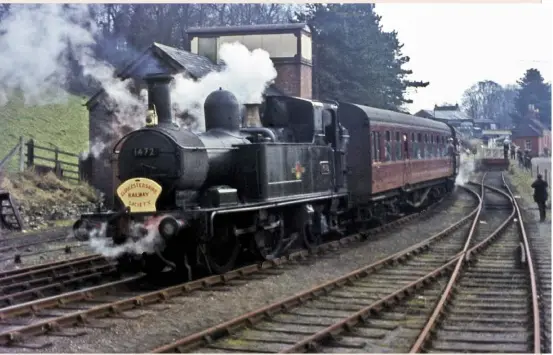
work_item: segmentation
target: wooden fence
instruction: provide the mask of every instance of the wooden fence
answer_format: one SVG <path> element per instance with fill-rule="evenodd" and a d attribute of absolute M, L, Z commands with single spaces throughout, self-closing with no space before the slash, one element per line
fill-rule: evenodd
<path fill-rule="evenodd" d="M 0 162 L 0 171 L 18 152 L 19 158 L 18 169 L 21 173 L 26 168 L 34 168 L 37 172 L 42 174 L 51 171 L 55 173 L 58 178 L 73 181 L 88 181 L 91 174 L 92 162 L 91 156 L 83 159 L 77 154 L 66 152 L 61 150 L 57 147 L 48 147 L 37 145 L 33 138 L 26 142 L 21 136 L 19 141 Z"/>

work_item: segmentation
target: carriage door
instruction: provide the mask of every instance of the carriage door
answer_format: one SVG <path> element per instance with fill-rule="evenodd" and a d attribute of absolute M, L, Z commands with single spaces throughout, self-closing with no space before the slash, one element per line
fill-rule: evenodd
<path fill-rule="evenodd" d="M 403 186 L 408 185 L 411 180 L 412 169 L 411 164 L 412 147 L 410 150 L 409 147 L 409 135 L 405 132 L 401 132 L 401 137 L 400 135 L 401 142 L 397 142 L 400 144 L 402 152 L 401 156 L 404 162 L 403 177 Z M 411 133 L 412 137 L 415 135 Z"/>

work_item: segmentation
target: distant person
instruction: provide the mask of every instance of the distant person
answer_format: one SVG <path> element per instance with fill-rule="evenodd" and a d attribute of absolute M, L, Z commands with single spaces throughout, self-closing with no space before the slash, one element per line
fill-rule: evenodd
<path fill-rule="evenodd" d="M 543 180 L 542 174 L 538 174 L 537 179 L 533 182 L 531 186 L 534 190 L 534 196 L 533 194 L 534 200 L 538 206 L 540 217 L 540 222 L 544 222 L 546 217 L 546 202 L 548 198 L 547 190 L 548 186 L 547 182 Z"/>

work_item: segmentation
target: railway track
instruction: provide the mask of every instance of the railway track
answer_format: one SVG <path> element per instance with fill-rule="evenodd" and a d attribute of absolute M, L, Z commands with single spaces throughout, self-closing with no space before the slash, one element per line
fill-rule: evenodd
<path fill-rule="evenodd" d="M 76 325 L 85 327 L 104 327 L 98 318 L 107 317 L 124 318 L 129 316 L 124 311 L 139 309 L 144 306 L 164 302 L 171 298 L 182 296 L 197 290 L 203 290 L 221 286 L 230 287 L 236 282 L 250 278 L 269 277 L 283 272 L 280 268 L 293 261 L 300 261 L 314 254 L 331 252 L 343 246 L 362 241 L 373 235 L 386 231 L 428 214 L 435 206 L 421 213 L 410 215 L 390 224 L 377 228 L 366 233 L 349 236 L 336 241 L 324 244 L 311 251 L 301 250 L 281 258 L 260 264 L 246 266 L 222 275 L 213 276 L 174 286 L 159 288 L 146 292 L 138 287 L 144 280 L 143 276 L 139 275 L 100 286 L 96 286 L 0 309 L 0 346 L 18 346 L 36 348 L 48 346 L 51 342 L 35 343 L 30 337 L 38 335 L 62 335 L 73 336 L 77 334 L 67 329 Z M 456 227 L 443 232 L 444 236 L 457 230 Z M 413 252 L 424 249 L 425 245 L 418 245 Z M 436 236 L 436 240 L 441 238 Z"/>
<path fill-rule="evenodd" d="M 98 255 L 93 255 L 44 265 L 40 265 L 23 269 L 4 272 L 0 273 L 0 308 L 9 306 L 42 298 L 65 292 L 77 288 L 82 288 L 85 284 L 104 282 L 120 278 L 115 263 L 109 261 L 103 257 Z"/>
<path fill-rule="evenodd" d="M 511 194 L 484 184 L 484 177 L 481 184 L 482 197 L 485 189 L 496 197 L 486 198 L 469 216 L 473 218 L 466 238 L 461 238 L 462 233 L 453 233 L 453 238 L 434 237 L 433 243 L 425 242 L 376 263 L 314 288 L 161 347 L 154 349 L 154 353 L 173 352 L 281 352 L 290 353 L 310 351 L 323 352 L 365 352 L 474 351 L 480 352 L 491 351 L 540 352 L 540 330 L 536 283 L 525 233 L 519 235 L 518 230 L 524 230 L 518 207 Z M 482 228 L 482 217 L 487 217 L 499 211 L 503 217 L 491 227 Z M 506 281 L 512 292 L 508 295 L 503 295 L 497 291 L 505 291 Z M 498 203 L 497 194 L 503 195 L 503 203 Z M 511 224 L 516 215 L 518 226 Z M 516 330 L 517 336 L 511 336 Z"/>
<path fill-rule="evenodd" d="M 15 250 L 46 243 L 57 241 L 62 241 L 66 239 L 70 232 L 70 228 L 65 227 L 63 228 L 54 228 L 38 232 L 22 233 L 13 233 L 13 235 L 8 237 L 4 237 L 0 239 L 0 252 L 3 253 L 7 251 Z"/>

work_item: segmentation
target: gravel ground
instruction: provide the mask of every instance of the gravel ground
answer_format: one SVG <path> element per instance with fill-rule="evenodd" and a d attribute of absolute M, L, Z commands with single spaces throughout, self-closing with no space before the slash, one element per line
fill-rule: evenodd
<path fill-rule="evenodd" d="M 538 274 L 541 291 L 542 303 L 544 307 L 542 323 L 545 327 L 543 334 L 545 335 L 546 353 L 551 353 L 551 284 L 552 278 L 551 276 L 552 266 L 551 262 L 552 254 L 551 208 L 547 209 L 547 219 L 545 223 L 539 223 L 539 213 L 532 197 L 526 193 L 522 193 L 525 188 L 519 184 L 523 183 L 519 180 L 511 179 L 509 174 L 510 186 L 515 189 L 514 193 L 520 193 L 519 198 L 517 200 L 522 211 L 528 238 L 530 243 Z"/>
<path fill-rule="evenodd" d="M 140 319 L 133 320 L 117 319 L 102 319 L 101 323 L 113 325 L 108 329 L 86 328 L 87 334 L 83 336 L 74 338 L 58 337 L 54 338 L 38 337 L 35 342 L 53 341 L 54 345 L 39 351 L 53 353 L 69 352 L 90 353 L 130 353 L 145 352 L 193 333 L 300 292 L 369 264 L 401 250 L 442 230 L 468 213 L 475 206 L 472 196 L 460 190 L 453 198 L 452 204 L 446 208 L 438 208 L 438 212 L 422 221 L 416 222 L 366 243 L 357 248 L 345 249 L 309 263 L 284 266 L 282 274 L 261 279 L 254 279 L 244 282 L 223 292 L 214 290 L 197 292 L 185 297 L 176 298 L 165 304 L 154 307 L 149 306 L 142 310 L 136 311 L 143 315 Z M 0 348 L 1 352 L 36 352 L 36 350 L 21 348 Z"/>

